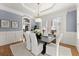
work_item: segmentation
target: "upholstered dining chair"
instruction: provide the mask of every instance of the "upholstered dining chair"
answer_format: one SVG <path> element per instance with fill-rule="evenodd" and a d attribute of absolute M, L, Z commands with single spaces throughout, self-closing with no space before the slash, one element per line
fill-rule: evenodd
<path fill-rule="evenodd" d="M 63 37 L 63 33 L 61 33 L 56 39 L 56 44 L 53 43 L 47 44 L 46 49 L 46 54 L 53 56 L 58 56 L 59 54 L 59 44 L 61 40 Z"/>
<path fill-rule="evenodd" d="M 45 31 L 43 35 L 44 36 L 48 36 L 48 33 Z"/>
<path fill-rule="evenodd" d="M 35 55 L 38 55 L 42 52 L 43 48 L 43 44 L 41 43 L 38 44 L 38 43 L 35 33 L 31 32 L 30 36 L 31 40 L 31 44 L 32 48 L 31 52 Z"/>
<path fill-rule="evenodd" d="M 28 50 L 31 50 L 31 44 L 30 35 L 30 31 L 26 31 L 24 34 L 26 39 L 25 45 Z"/>

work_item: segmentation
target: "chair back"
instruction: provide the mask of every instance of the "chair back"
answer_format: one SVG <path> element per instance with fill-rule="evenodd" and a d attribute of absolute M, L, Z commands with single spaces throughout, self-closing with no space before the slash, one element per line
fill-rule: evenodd
<path fill-rule="evenodd" d="M 44 36 L 48 36 L 48 34 L 46 30 L 43 35 Z"/>
<path fill-rule="evenodd" d="M 63 37 L 63 33 L 61 33 L 56 39 L 56 44 L 59 44 L 61 40 Z"/>
<path fill-rule="evenodd" d="M 35 50 L 37 50 L 38 44 L 37 39 L 35 33 L 31 32 L 30 34 L 31 44 L 33 52 Z"/>
<path fill-rule="evenodd" d="M 57 49 L 57 56 L 59 56 L 59 45 L 62 38 L 63 40 L 63 33 L 61 33 L 58 37 L 56 41 Z"/>
<path fill-rule="evenodd" d="M 30 35 L 30 31 L 26 31 L 25 35 L 26 41 L 26 48 L 29 50 L 31 50 L 31 46 Z"/>

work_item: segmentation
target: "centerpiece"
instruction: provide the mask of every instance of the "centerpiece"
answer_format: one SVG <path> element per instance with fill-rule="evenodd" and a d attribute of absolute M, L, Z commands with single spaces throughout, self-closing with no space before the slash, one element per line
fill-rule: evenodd
<path fill-rule="evenodd" d="M 34 32 L 36 35 L 37 39 L 41 39 L 42 35 L 42 31 L 41 33 L 40 29 L 35 29 Z"/>

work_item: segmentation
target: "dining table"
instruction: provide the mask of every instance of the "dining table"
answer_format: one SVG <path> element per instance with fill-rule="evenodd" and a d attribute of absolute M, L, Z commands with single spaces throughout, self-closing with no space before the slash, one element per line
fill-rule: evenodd
<path fill-rule="evenodd" d="M 47 36 L 42 36 L 41 42 L 43 42 L 43 49 L 41 53 L 44 54 L 46 53 L 46 45 L 52 43 L 53 40 L 56 39 L 53 35 L 49 35 Z"/>

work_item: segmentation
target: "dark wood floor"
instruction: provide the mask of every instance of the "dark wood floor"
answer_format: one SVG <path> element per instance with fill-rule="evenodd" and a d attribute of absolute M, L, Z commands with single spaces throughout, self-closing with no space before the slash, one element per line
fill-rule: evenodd
<path fill-rule="evenodd" d="M 13 56 L 13 54 L 10 48 L 10 45 L 19 43 L 21 42 L 17 42 L 15 43 L 9 44 L 4 46 L 0 46 L 0 56 Z M 62 43 L 60 43 L 60 45 L 71 49 L 72 56 L 79 56 L 79 54 L 76 47 L 74 46 Z"/>
<path fill-rule="evenodd" d="M 10 48 L 10 45 L 21 43 L 23 41 L 19 41 L 14 43 L 13 43 L 2 46 L 0 46 L 0 56 L 13 56 L 13 54 Z"/>
<path fill-rule="evenodd" d="M 0 46 L 0 56 L 13 56 L 13 55 L 9 46 Z"/>

